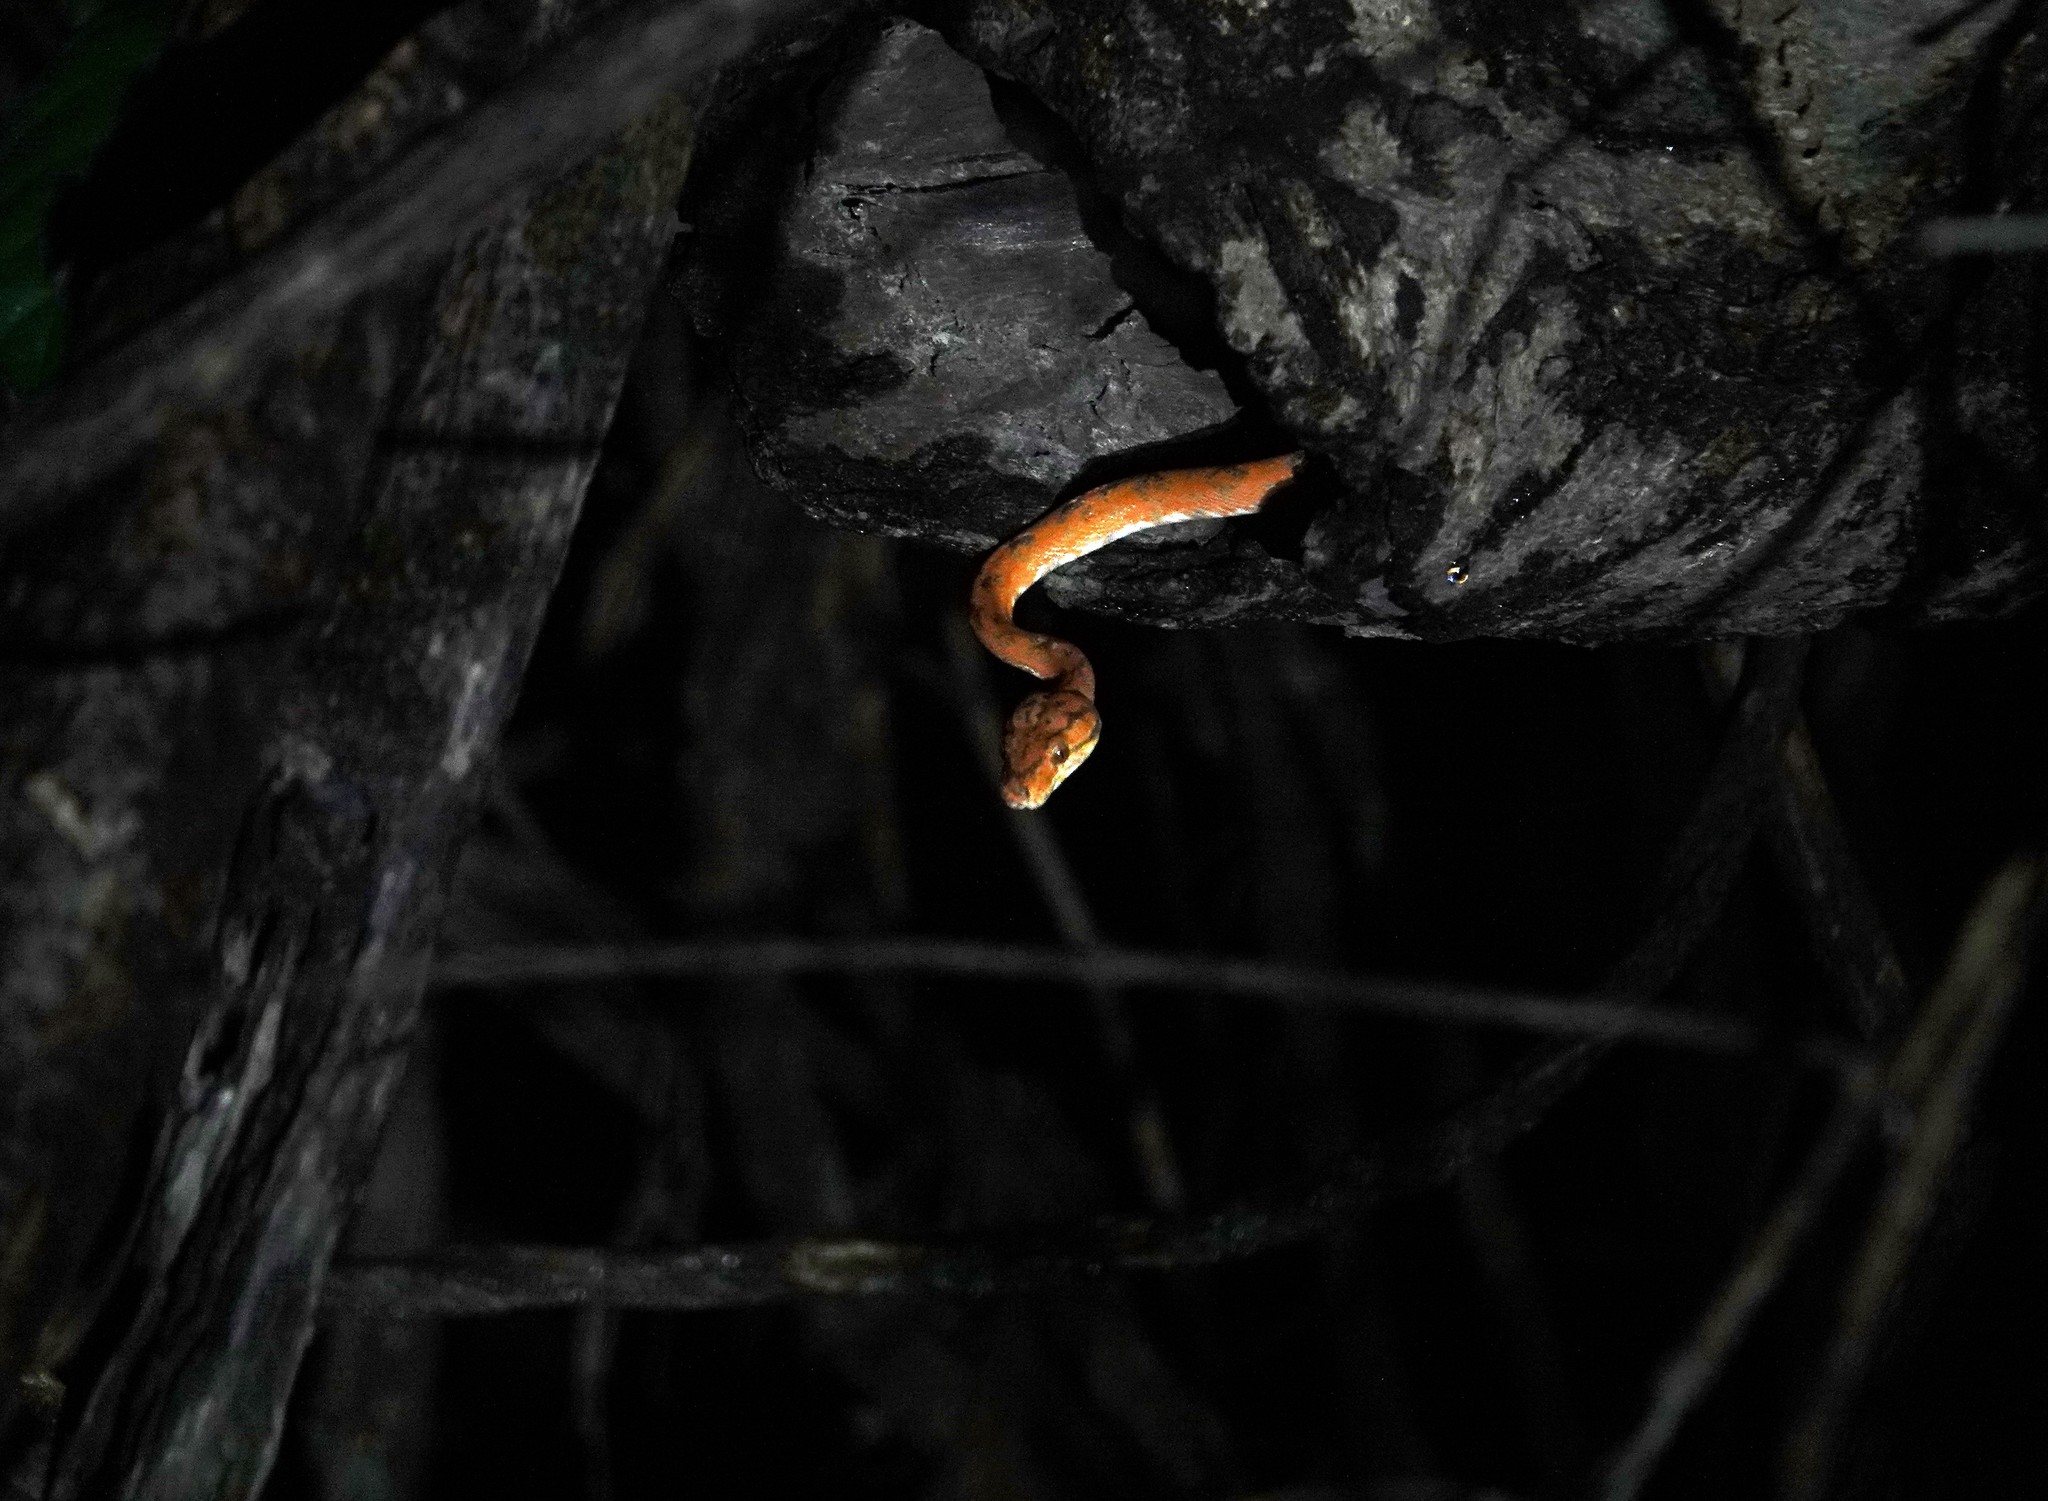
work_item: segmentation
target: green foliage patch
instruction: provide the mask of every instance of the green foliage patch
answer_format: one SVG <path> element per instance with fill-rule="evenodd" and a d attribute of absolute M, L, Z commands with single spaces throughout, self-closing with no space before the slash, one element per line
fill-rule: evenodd
<path fill-rule="evenodd" d="M 96 151 L 113 130 L 130 83 L 158 56 L 171 30 L 174 0 L 68 0 L 72 32 L 61 54 L 43 79 L 0 118 L 0 379 L 18 395 L 34 391 L 53 377 L 62 358 L 67 322 L 61 281 L 49 261 L 45 235 L 50 211 L 64 182 L 83 175 Z"/>

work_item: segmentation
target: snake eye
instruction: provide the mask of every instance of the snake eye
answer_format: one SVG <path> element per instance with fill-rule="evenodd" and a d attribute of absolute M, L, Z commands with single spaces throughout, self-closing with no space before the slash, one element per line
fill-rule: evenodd
<path fill-rule="evenodd" d="M 1056 764 L 1064 763 L 1068 759 L 1070 752 L 1069 747 L 1063 743 L 1056 743 L 1051 749 L 1050 754 L 1052 761 Z"/>

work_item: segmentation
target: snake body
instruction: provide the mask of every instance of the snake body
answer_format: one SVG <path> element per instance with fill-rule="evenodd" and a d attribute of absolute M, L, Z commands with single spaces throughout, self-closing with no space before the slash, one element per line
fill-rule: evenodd
<path fill-rule="evenodd" d="M 1250 514 L 1294 475 L 1306 455 L 1297 453 L 1245 464 L 1154 473 L 1097 487 L 1061 505 L 991 552 L 975 580 L 970 605 L 970 622 L 983 645 L 999 659 L 1052 685 L 1025 698 L 1010 717 L 1004 734 L 1002 796 L 1011 807 L 1038 808 L 1093 750 L 1101 731 L 1093 670 L 1084 654 L 1071 643 L 1018 627 L 1012 617 L 1017 598 L 1049 572 L 1133 533 L 1180 521 Z"/>

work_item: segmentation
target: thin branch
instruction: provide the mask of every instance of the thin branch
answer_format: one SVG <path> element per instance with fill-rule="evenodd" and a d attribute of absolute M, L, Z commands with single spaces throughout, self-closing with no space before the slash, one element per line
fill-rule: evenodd
<path fill-rule="evenodd" d="M 2024 973 L 2022 920 L 2033 897 L 2036 875 L 2030 862 L 2015 862 L 1995 879 L 1964 927 L 1946 975 L 1928 998 L 1881 1079 L 1870 1073 L 1850 1078 L 1805 1162 L 1749 1250 L 1686 1340 L 1664 1363 L 1647 1414 L 1610 1463 L 1601 1490 L 1603 1501 L 1633 1501 L 1686 1420 L 1709 1391 L 1817 1220 L 1859 1145 L 1880 1101 L 1915 1098 L 1926 1085 L 1935 1049 L 1945 1046 L 1963 1015 L 1972 1020 L 1943 1080 L 1963 1069 L 1978 1069 Z M 1951 1148 L 1963 1112 L 1958 1100 L 1937 1111 L 1938 1081 L 1921 1113 L 1915 1140 L 1940 1138 Z M 1860 1267 L 1897 1270 L 1905 1246 L 1893 1238 L 1881 1256 L 1868 1249 Z M 1887 1280 L 1872 1301 L 1850 1299 L 1860 1313 L 1873 1316 L 1890 1284 Z M 1879 1229 L 1895 1231 L 1901 1223 L 1897 1216 L 1880 1216 Z M 1923 1191 L 1933 1182 L 1924 1172 L 1913 1181 Z M 1858 1275 L 1851 1287 L 1875 1280 Z"/>
<path fill-rule="evenodd" d="M 596 23 L 587 35 L 399 158 L 388 170 L 194 301 L 82 369 L 24 409 L 0 436 L 0 534 L 33 520 L 136 460 L 173 411 L 237 406 L 252 394 L 272 364 L 361 296 L 447 255 L 464 237 L 515 208 L 522 197 L 590 158 L 664 98 L 738 54 L 761 27 L 820 0 L 641 0 Z"/>
<path fill-rule="evenodd" d="M 1952 217 L 1933 220 L 1920 232 L 1920 247 L 1929 257 L 1946 258 L 1968 255 L 1999 255 L 2032 253 L 2048 250 L 2048 214 L 2019 214 Z"/>
<path fill-rule="evenodd" d="M 699 980 L 813 975 L 856 976 L 895 974 L 1027 984 L 1099 985 L 1202 992 L 1281 1004 L 1362 1010 L 1403 1019 L 1463 1026 L 1494 1026 L 1558 1036 L 1621 1039 L 1723 1055 L 1763 1050 L 1772 1039 L 1749 1023 L 1609 996 L 1578 999 L 1525 991 L 1436 981 L 1367 976 L 1253 960 L 1105 947 L 1083 950 L 918 938 L 822 940 L 795 937 L 590 945 L 504 945 L 454 952 L 439 959 L 432 982 L 438 989 L 494 989 L 627 979 Z M 1870 1064 L 1857 1050 L 1828 1039 L 1810 1037 L 1790 1045 L 1800 1060 L 1824 1070 L 1854 1074 Z"/>
<path fill-rule="evenodd" d="M 807 1297 L 847 1298 L 914 1294 L 974 1298 L 1115 1273 L 1179 1270 L 1234 1261 L 1308 1240 L 1388 1200 L 1440 1186 L 1474 1159 L 1497 1152 L 1521 1134 L 1577 1081 L 1576 1050 L 1564 1050 L 1519 1069 L 1504 1087 L 1444 1122 L 1358 1154 L 1300 1194 L 1193 1217 L 1101 1217 L 1068 1228 L 926 1243 L 861 1238 L 800 1238 L 653 1254 L 526 1246 L 456 1247 L 424 1259 L 336 1264 L 325 1283 L 323 1315 L 450 1316 L 589 1306 L 679 1311 L 762 1305 Z"/>
<path fill-rule="evenodd" d="M 1904 1016 L 1912 997 L 1905 971 L 1845 832 L 1804 718 L 1796 722 L 1780 748 L 1780 770 L 1768 834 L 1771 849 L 1801 908 L 1819 958 L 1842 991 L 1857 1032 L 1867 1040 L 1884 1034 Z"/>
<path fill-rule="evenodd" d="M 1604 1501 L 1633 1501 L 1685 1421 L 1712 1386 L 1815 1223 L 1864 1136 L 1878 1096 L 1871 1082 L 1855 1081 L 1846 1088 L 1796 1176 L 1747 1253 L 1683 1345 L 1667 1359 L 1658 1377 L 1648 1412 L 1610 1464 L 1601 1493 Z"/>
<path fill-rule="evenodd" d="M 1770 782 L 1772 759 L 1797 710 L 1809 642 L 1805 637 L 1757 642 L 1748 652 L 1740 691 L 1730 710 L 1713 763 L 1690 815 L 1670 842 L 1658 882 L 1652 917 L 1643 936 L 1610 970 L 1599 990 L 1605 996 L 1657 996 L 1674 983 L 1724 908 L 1748 858 Z"/>
<path fill-rule="evenodd" d="M 1852 1022 L 1864 1041 L 1877 1037 L 1903 1016 L 1911 999 L 1907 979 L 1860 864 L 1849 843 L 1804 716 L 1796 713 L 1778 747 L 1766 833 L 1770 852 L 1802 916 L 1814 954 L 1842 996 Z M 1712 693 L 1724 700 L 1735 692 L 1743 654 L 1738 644 L 1709 645 L 1702 653 Z"/>
<path fill-rule="evenodd" d="M 1936 1028 L 1961 1019 L 1961 1033 L 1940 1065 L 1929 1063 L 1939 1039 L 1914 1036 L 1902 1050 L 1893 1083 L 1919 1106 L 1896 1170 L 1876 1210 L 1843 1294 L 1837 1327 L 1817 1387 L 1787 1440 L 1783 1464 L 1783 1493 L 1793 1501 L 1807 1501 L 1822 1494 L 1831 1473 L 1841 1425 L 1867 1375 L 1881 1324 L 1935 1209 L 1954 1154 L 1966 1131 L 1979 1084 L 2024 985 L 2029 957 L 2040 926 L 2042 888 L 2038 861 L 2013 860 L 1994 877 L 1967 923 L 1946 992 L 1947 1009 L 1933 1018 Z"/>

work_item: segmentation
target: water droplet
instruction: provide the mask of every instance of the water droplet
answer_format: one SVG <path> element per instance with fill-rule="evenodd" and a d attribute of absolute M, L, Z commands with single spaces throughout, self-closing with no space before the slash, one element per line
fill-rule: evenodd
<path fill-rule="evenodd" d="M 1469 574 L 1462 563 L 1454 563 L 1446 569 L 1445 576 L 1446 582 L 1454 586 L 1463 586 L 1469 579 Z"/>

